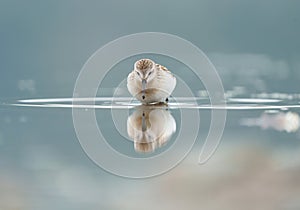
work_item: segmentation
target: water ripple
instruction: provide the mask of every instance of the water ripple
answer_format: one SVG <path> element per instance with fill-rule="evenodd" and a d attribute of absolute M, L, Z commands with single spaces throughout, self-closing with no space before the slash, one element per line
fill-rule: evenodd
<path fill-rule="evenodd" d="M 226 106 L 222 105 L 218 106 L 218 105 L 213 106 L 209 104 L 209 99 L 204 97 L 179 97 L 175 100 L 174 98 L 169 101 L 168 106 L 169 109 L 193 109 L 212 110 L 216 109 L 237 110 L 282 110 L 295 109 L 300 108 L 300 105 L 298 101 L 287 101 L 280 99 L 252 98 L 229 98 L 225 101 L 227 102 Z M 97 97 L 95 98 L 48 98 L 30 99 L 26 99 L 18 100 L 12 103 L 4 103 L 3 105 L 15 106 L 22 107 L 30 107 L 53 108 L 68 108 L 91 109 L 130 109 L 142 104 L 140 102 L 130 97 Z"/>

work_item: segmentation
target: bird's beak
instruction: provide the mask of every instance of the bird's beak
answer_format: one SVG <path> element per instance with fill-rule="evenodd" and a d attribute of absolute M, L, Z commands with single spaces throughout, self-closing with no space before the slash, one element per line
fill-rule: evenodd
<path fill-rule="evenodd" d="M 145 99 L 145 92 L 147 81 L 146 79 L 142 79 L 142 98 Z"/>
<path fill-rule="evenodd" d="M 146 87 L 147 81 L 146 79 L 142 79 L 142 91 L 145 91 Z"/>

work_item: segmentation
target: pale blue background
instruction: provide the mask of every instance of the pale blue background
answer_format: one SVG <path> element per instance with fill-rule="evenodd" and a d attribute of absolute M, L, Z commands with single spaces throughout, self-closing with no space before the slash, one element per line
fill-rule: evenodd
<path fill-rule="evenodd" d="M 152 31 L 171 33 L 187 39 L 203 50 L 216 66 L 227 92 L 237 86 L 244 86 L 249 93 L 269 92 L 298 93 L 300 74 L 300 2 L 275 0 L 230 1 L 156 1 L 134 0 L 120 1 L 22 1 L 0 0 L 0 102 L 9 102 L 22 98 L 71 97 L 75 81 L 85 61 L 102 45 L 121 36 L 139 32 Z M 89 160 L 82 150 L 77 140 L 73 127 L 71 109 L 47 109 L 21 108 L 0 106 L 0 209 L 172 209 L 176 208 L 181 209 L 300 209 L 300 203 L 298 197 L 300 190 L 299 180 L 300 172 L 299 134 L 240 127 L 238 121 L 244 117 L 260 117 L 261 111 L 233 111 L 228 113 L 228 119 L 222 143 L 218 151 L 210 162 L 204 166 L 197 165 L 197 154 L 203 139 L 200 138 L 195 150 L 181 165 L 169 173 L 152 179 L 142 180 L 129 180 L 114 176 L 102 170 Z M 208 113 L 203 112 L 203 133 L 207 127 Z"/>

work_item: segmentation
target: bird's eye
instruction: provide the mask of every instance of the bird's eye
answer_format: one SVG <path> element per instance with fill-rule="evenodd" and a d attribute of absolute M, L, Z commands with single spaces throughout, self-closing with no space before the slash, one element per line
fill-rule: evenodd
<path fill-rule="evenodd" d="M 153 71 L 152 71 L 148 73 L 148 76 L 152 74 Z"/>
<path fill-rule="evenodd" d="M 139 77 L 140 75 L 140 74 L 137 70 L 136 72 Z"/>

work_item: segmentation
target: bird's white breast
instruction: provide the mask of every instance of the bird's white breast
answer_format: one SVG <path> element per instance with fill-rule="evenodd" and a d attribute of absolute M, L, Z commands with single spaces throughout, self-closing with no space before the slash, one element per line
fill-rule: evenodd
<path fill-rule="evenodd" d="M 132 72 L 128 75 L 127 82 L 127 86 L 130 93 L 139 100 L 143 103 L 159 102 L 164 101 L 168 97 L 169 97 L 175 88 L 176 84 L 176 79 L 169 71 L 159 70 L 158 69 L 156 77 L 147 83 L 146 91 L 146 96 L 143 100 L 142 95 L 142 84 L 138 77 L 136 76 L 134 72 Z"/>

